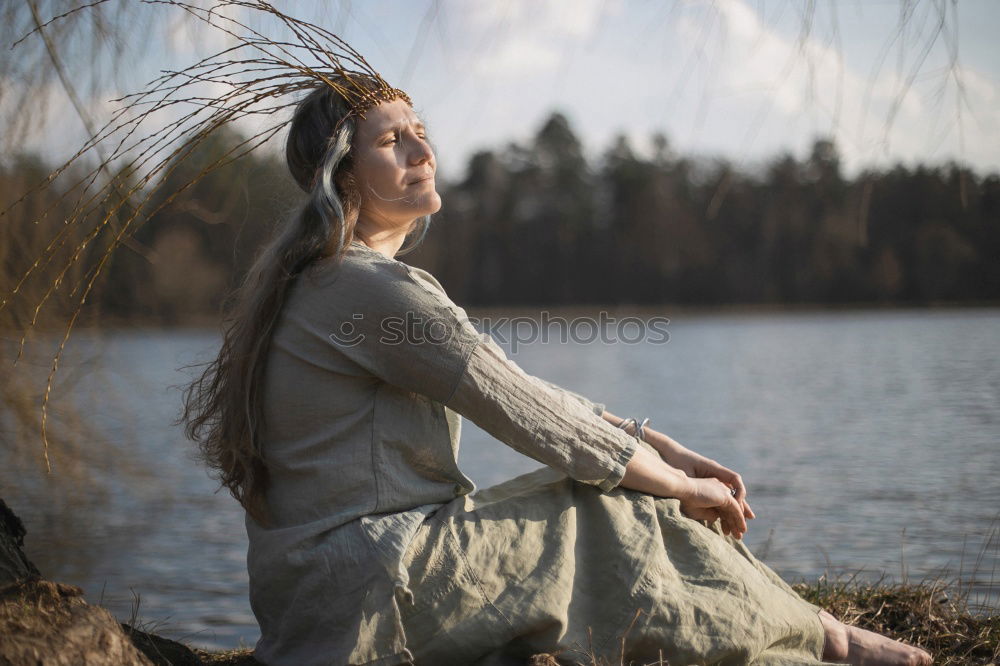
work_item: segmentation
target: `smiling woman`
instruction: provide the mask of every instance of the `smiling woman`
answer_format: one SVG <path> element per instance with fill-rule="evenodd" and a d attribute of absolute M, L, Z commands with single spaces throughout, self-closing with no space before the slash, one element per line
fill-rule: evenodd
<path fill-rule="evenodd" d="M 435 188 L 436 163 L 424 127 L 403 93 L 372 77 L 333 78 L 341 88 L 363 87 L 360 102 L 323 83 L 301 101 L 288 134 L 289 169 L 309 196 L 299 216 L 264 250 L 240 292 L 219 357 L 185 395 L 188 432 L 246 511 L 251 604 L 262 631 L 254 655 L 265 664 L 521 663 L 535 652 L 570 652 L 589 644 L 597 654 L 647 662 L 663 656 L 673 663 L 821 664 L 823 660 L 873 664 L 928 664 L 926 653 L 840 623 L 800 597 L 740 541 L 753 514 L 740 475 L 649 428 L 629 434 L 626 423 L 603 406 L 522 371 L 487 334 L 479 333 L 431 274 L 396 259 L 407 238 L 422 238 L 442 201 Z M 478 492 L 457 464 L 463 415 L 505 444 L 545 464 L 547 468 Z"/>

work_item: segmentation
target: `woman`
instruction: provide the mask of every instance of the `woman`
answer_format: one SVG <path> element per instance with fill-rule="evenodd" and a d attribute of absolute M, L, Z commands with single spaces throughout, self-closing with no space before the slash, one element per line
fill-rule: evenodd
<path fill-rule="evenodd" d="M 220 355 L 185 397 L 188 432 L 247 512 L 251 604 L 263 632 L 254 655 L 265 664 L 521 663 L 536 652 L 560 652 L 563 659 L 583 658 L 582 649 L 647 662 L 661 655 L 671 663 L 852 664 L 930 664 L 925 652 L 846 625 L 797 596 L 778 576 L 754 558 L 740 540 L 753 516 L 740 475 L 685 448 L 667 436 L 607 413 L 601 405 L 523 372 L 489 337 L 477 332 L 431 274 L 393 258 L 422 240 L 430 217 L 442 206 L 434 181 L 436 163 L 424 128 L 404 93 L 370 77 L 352 77 L 364 94 L 344 96 L 345 86 L 319 86 L 301 101 L 292 120 L 286 150 L 290 172 L 309 197 L 300 213 L 261 255 L 240 291 Z M 456 466 L 462 415 L 504 442 L 548 467 L 470 496 L 475 486 Z"/>

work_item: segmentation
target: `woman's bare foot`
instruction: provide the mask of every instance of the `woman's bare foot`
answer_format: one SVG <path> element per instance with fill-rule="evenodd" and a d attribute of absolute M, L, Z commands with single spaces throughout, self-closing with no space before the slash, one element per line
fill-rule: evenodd
<path fill-rule="evenodd" d="M 820 616 L 826 635 L 823 659 L 828 661 L 849 663 L 853 666 L 928 666 L 933 663 L 930 654 L 918 648 L 910 646 L 873 632 L 844 624 L 825 611 L 821 611 Z"/>

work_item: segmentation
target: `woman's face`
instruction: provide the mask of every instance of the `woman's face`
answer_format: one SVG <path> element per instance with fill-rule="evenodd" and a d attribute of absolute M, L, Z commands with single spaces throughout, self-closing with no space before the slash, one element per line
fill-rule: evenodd
<path fill-rule="evenodd" d="M 437 212 L 441 206 L 441 200 L 435 188 L 436 161 L 423 125 L 409 105 L 400 98 L 390 102 L 384 102 L 365 113 L 365 118 L 359 122 L 353 143 L 354 173 L 361 195 L 359 225 L 370 227 L 368 232 L 398 228 L 407 231 L 417 218 Z"/>

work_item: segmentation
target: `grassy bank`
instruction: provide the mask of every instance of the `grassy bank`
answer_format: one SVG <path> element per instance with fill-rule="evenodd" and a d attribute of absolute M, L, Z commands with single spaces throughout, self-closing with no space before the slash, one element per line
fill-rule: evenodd
<path fill-rule="evenodd" d="M 924 648 L 934 654 L 936 666 L 964 666 L 1000 664 L 1000 614 L 994 610 L 987 612 L 975 607 L 964 589 L 935 582 L 917 585 L 902 584 L 834 582 L 822 579 L 813 583 L 795 585 L 795 589 L 806 599 L 824 608 L 842 621 L 863 627 Z M 251 666 L 257 664 L 247 649 L 219 653 L 197 652 L 203 663 L 215 666 Z M 529 662 L 535 666 L 552 666 L 565 662 L 548 655 L 538 655 Z M 623 662 L 590 658 L 592 666 L 617 666 Z"/>
<path fill-rule="evenodd" d="M 935 666 L 953 665 L 1000 664 L 1000 612 L 973 606 L 966 589 L 934 582 L 922 585 L 904 584 L 858 584 L 831 582 L 822 579 L 815 583 L 794 585 L 796 591 L 809 601 L 825 609 L 843 622 L 862 627 L 923 648 L 933 654 Z"/>

